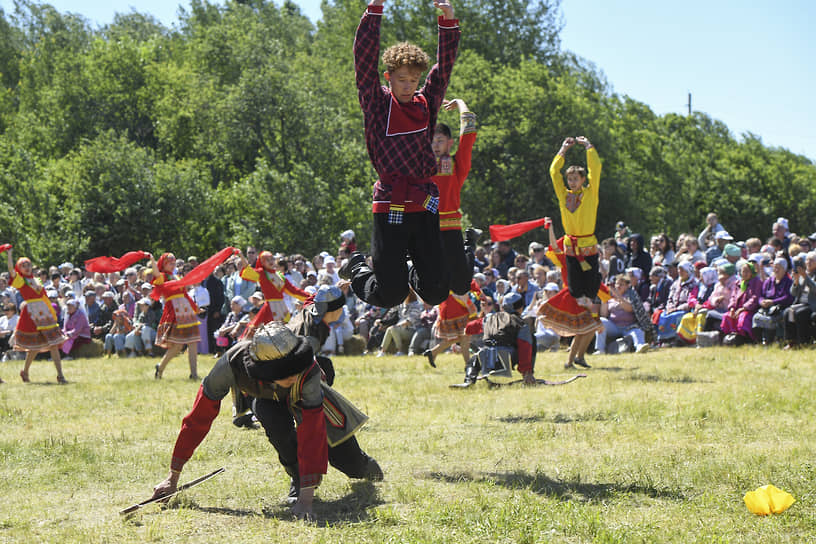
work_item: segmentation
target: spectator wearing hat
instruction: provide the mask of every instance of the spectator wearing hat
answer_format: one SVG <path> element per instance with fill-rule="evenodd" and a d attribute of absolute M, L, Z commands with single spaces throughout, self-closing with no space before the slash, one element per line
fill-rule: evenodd
<path fill-rule="evenodd" d="M 161 304 L 157 301 L 153 301 L 146 297 L 139 300 L 136 305 L 137 307 L 133 321 L 133 328 L 130 332 L 126 334 L 124 345 L 129 357 L 143 356 L 152 352 L 152 348 L 156 337 L 156 333 L 161 316 Z"/>
<path fill-rule="evenodd" d="M 113 312 L 113 322 L 111 327 L 104 340 L 104 347 L 106 356 L 112 356 L 114 353 L 122 357 L 126 356 L 125 347 L 126 336 L 133 330 L 133 324 L 132 320 L 124 309 L 120 308 Z"/>
<path fill-rule="evenodd" d="M 742 251 L 736 244 L 726 243 L 723 247 L 722 255 L 726 260 L 732 264 L 736 264 L 742 257 Z"/>
<path fill-rule="evenodd" d="M 649 274 L 649 293 L 645 303 L 648 311 L 653 315 L 655 320 L 665 308 L 672 282 L 668 275 L 666 268 L 660 265 L 652 268 Z"/>
<path fill-rule="evenodd" d="M 546 256 L 546 245 L 534 241 L 529 244 L 528 251 L 529 261 L 527 265 L 528 271 L 532 274 L 532 269 L 537 265 L 539 265 L 551 269 L 555 267 L 554 263 Z"/>
<path fill-rule="evenodd" d="M 615 226 L 615 233 L 613 237 L 616 243 L 626 245 L 628 245 L 628 239 L 632 234 L 631 230 L 624 221 L 618 221 Z"/>
<path fill-rule="evenodd" d="M 81 306 L 85 313 L 91 327 L 92 328 L 96 325 L 99 319 L 101 308 L 97 300 L 96 292 L 91 288 L 85 291 L 81 301 L 80 299 Z"/>
<path fill-rule="evenodd" d="M 68 338 L 61 348 L 63 353 L 69 358 L 73 358 L 76 354 L 77 348 L 84 344 L 91 344 L 91 331 L 89 322 L 86 313 L 80 306 L 80 302 L 75 298 L 69 298 L 66 302 L 66 311 L 67 315 L 62 330 L 63 334 Z"/>
<path fill-rule="evenodd" d="M 113 314 L 118 308 L 115 302 L 115 297 L 112 291 L 106 290 L 101 294 L 102 304 L 100 307 L 98 318 L 96 323 L 92 328 L 92 338 L 102 339 L 103 341 L 113 324 Z"/>
<path fill-rule="evenodd" d="M 692 309 L 689 302 L 691 298 L 695 297 L 699 289 L 699 285 L 694 275 L 694 267 L 688 260 L 678 263 L 678 278 L 672 283 L 664 312 L 662 312 L 658 320 L 658 342 L 667 343 L 677 337 L 677 329 L 683 316 Z"/>
<path fill-rule="evenodd" d="M 773 343 L 777 335 L 777 329 L 782 327 L 783 312 L 792 304 L 794 298 L 791 292 L 792 280 L 788 273 L 788 260 L 782 257 L 777 257 L 773 262 L 772 273 L 763 283 L 759 300 L 759 307 L 753 318 L 752 326 L 755 338 L 764 345 Z"/>
<path fill-rule="evenodd" d="M 753 261 L 746 261 L 739 267 L 739 274 L 740 280 L 729 304 L 727 313 L 722 317 L 721 330 L 725 336 L 723 343 L 734 346 L 741 345 L 748 341 L 754 341 L 755 337 L 752 328 L 753 316 L 759 308 L 759 299 L 761 295 L 762 283 L 758 276 L 758 265 Z"/>
<path fill-rule="evenodd" d="M 328 285 L 336 285 L 341 280 L 336 269 L 336 263 L 335 258 L 329 255 L 323 258 L 323 264 L 324 268 L 318 275 L 318 283 L 321 284 L 325 283 L 324 278 L 328 278 L 329 280 Z"/>
<path fill-rule="evenodd" d="M 800 257 L 794 260 L 794 264 L 792 276 L 791 294 L 795 301 L 784 313 L 784 331 L 786 342 L 785 349 L 791 349 L 810 342 L 814 335 L 813 325 L 816 321 L 816 251 L 810 251 L 804 258 Z"/>
<path fill-rule="evenodd" d="M 706 317 L 703 327 L 703 331 L 719 331 L 723 316 L 727 311 L 732 297 L 733 297 L 738 281 L 736 273 L 736 267 L 727 261 L 717 267 L 717 283 L 714 287 L 711 294 L 708 298 L 701 306 L 707 310 Z"/>
<path fill-rule="evenodd" d="M 322 381 L 322 373 L 308 339 L 294 334 L 281 323 L 271 323 L 258 330 L 252 339 L 242 342 L 219 359 L 200 387 L 191 411 L 185 418 L 172 454 L 169 476 L 154 488 L 154 497 L 160 497 L 176 491 L 180 472 L 209 430 L 219 411 L 221 401 L 234 387 L 250 392 L 254 398 L 252 407 L 268 438 L 277 451 L 280 462 L 291 479 L 289 498 L 298 517 L 311 516 L 314 490 L 320 483 L 329 463 L 350 477 L 381 481 L 384 475 L 377 462 L 362 451 L 354 434 L 369 418 Z M 337 415 L 330 419 L 326 414 Z"/>
<path fill-rule="evenodd" d="M 705 254 L 705 262 L 709 265 L 716 259 L 722 256 L 726 245 L 734 241 L 733 237 L 724 229 L 719 231 L 714 235 L 715 243 L 706 249 Z"/>
<path fill-rule="evenodd" d="M 357 249 L 356 239 L 354 231 L 349 229 L 341 233 L 340 237 L 341 241 L 341 247 L 346 249 L 350 253 L 348 254 L 354 253 Z"/>
<path fill-rule="evenodd" d="M 643 271 L 644 275 L 648 274 L 652 266 L 652 261 L 651 257 L 644 247 L 644 239 L 642 235 L 638 233 L 632 233 L 628 239 L 628 251 L 626 263 L 626 268 L 638 267 Z"/>

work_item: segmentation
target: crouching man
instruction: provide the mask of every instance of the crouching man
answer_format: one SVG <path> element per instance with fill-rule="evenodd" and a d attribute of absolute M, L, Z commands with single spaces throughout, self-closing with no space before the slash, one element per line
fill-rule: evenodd
<path fill-rule="evenodd" d="M 450 387 L 466 388 L 472 385 L 479 379 L 512 379 L 512 369 L 516 368 L 522 375 L 524 385 L 533 385 L 537 383 L 533 373 L 535 358 L 535 343 L 529 327 L 521 317 L 520 313 L 524 306 L 524 299 L 520 294 L 512 292 L 504 297 L 501 311 L 489 314 L 483 318 L 469 323 L 465 332 L 470 335 L 483 333 L 485 346 L 472 356 L 466 366 L 464 383 L 454 385 Z"/>
<path fill-rule="evenodd" d="M 271 322 L 258 329 L 252 339 L 239 342 L 222 356 L 202 382 L 191 412 L 185 417 L 173 451 L 169 476 L 154 488 L 154 498 L 175 492 L 182 468 L 207 434 L 219 411 L 221 401 L 234 385 L 253 398 L 253 411 L 277 451 L 281 464 L 292 479 L 289 498 L 293 513 L 299 518 L 311 518 L 314 492 L 330 464 L 350 477 L 378 481 L 383 479 L 383 474 L 377 462 L 362 451 L 354 434 L 369 418 L 323 381 L 323 373 L 315 359 L 312 347 L 306 337 L 296 335 L 281 323 Z"/>

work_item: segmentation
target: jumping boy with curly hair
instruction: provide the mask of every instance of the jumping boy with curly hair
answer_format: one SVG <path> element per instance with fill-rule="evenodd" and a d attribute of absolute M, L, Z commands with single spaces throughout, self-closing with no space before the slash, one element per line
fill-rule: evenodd
<path fill-rule="evenodd" d="M 364 255 L 356 252 L 340 270 L 340 276 L 351 280 L 354 292 L 366 302 L 382 307 L 393 307 L 405 299 L 410 285 L 425 302 L 436 305 L 447 299 L 449 275 L 441 243 L 438 214 L 439 192 L 431 178 L 437 171 L 437 162 L 431 145 L 437 118 L 456 57 L 460 33 L 451 4 L 444 0 L 433 2 L 444 14 L 438 18 L 438 41 L 437 62 L 427 74 L 424 85 L 418 90 L 421 75 L 428 68 L 429 58 L 418 46 L 408 43 L 400 43 L 387 49 L 382 56 L 386 69 L 384 76 L 389 86 L 381 86 L 378 70 L 381 19 L 384 0 L 372 0 L 363 16 L 357 30 L 354 45 L 355 70 L 359 101 L 364 114 L 366 144 L 370 159 L 379 176 L 373 192 L 374 225 L 371 250 L 373 269 L 366 266 Z M 412 263 L 410 271 L 406 263 L 409 257 Z"/>

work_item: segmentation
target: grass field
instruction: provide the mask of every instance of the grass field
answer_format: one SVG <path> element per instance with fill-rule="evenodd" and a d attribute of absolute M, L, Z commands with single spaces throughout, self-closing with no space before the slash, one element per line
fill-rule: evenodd
<path fill-rule="evenodd" d="M 192 404 L 198 384 L 188 380 L 186 359 L 175 358 L 159 383 L 152 378 L 153 359 L 96 359 L 65 362 L 66 386 L 57 386 L 51 361 L 35 361 L 29 385 L 17 377 L 22 362 L 0 363 L 0 449 L 0 542 L 307 542 L 346 543 L 721 542 L 807 542 L 816 540 L 816 400 L 816 352 L 745 347 L 659 350 L 648 354 L 592 357 L 588 377 L 563 386 L 489 389 L 482 383 L 464 392 L 447 388 L 462 379 L 462 357 L 445 353 L 431 370 L 422 357 L 336 357 L 337 389 L 372 417 L 358 436 L 362 447 L 379 461 L 387 475 L 383 483 L 353 481 L 331 468 L 316 496 L 317 524 L 292 521 L 281 501 L 289 484 L 262 432 L 234 428 L 227 398 L 210 433 L 185 468 L 182 483 L 225 465 L 226 473 L 181 495 L 166 508 L 153 505 L 124 520 L 117 511 L 150 496 L 153 486 L 164 478 L 181 420 Z M 748 491 L 770 483 L 793 494 L 797 502 L 785 513 L 764 518 L 749 514 L 741 498 Z M 537 376 L 564 379 L 563 354 L 539 353 Z M 215 361 L 202 356 L 200 371 L 206 373 Z"/>

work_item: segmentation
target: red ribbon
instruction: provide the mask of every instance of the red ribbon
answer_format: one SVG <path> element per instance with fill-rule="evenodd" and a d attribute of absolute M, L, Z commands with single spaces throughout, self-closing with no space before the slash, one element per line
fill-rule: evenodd
<path fill-rule="evenodd" d="M 491 225 L 489 228 L 491 240 L 495 242 L 500 241 L 506 241 L 519 236 L 534 229 L 548 224 L 548 218 L 543 218 L 509 225 Z"/>
<path fill-rule="evenodd" d="M 0 253 L 6 252 L 7 251 L 13 248 L 12 244 L 9 244 L 8 243 L 0 245 Z"/>
<path fill-rule="evenodd" d="M 85 267 L 89 272 L 110 273 L 121 271 L 131 266 L 140 260 L 145 258 L 149 258 L 149 253 L 140 250 L 125 253 L 121 258 L 103 256 L 90 259 L 85 261 Z"/>
<path fill-rule="evenodd" d="M 165 292 L 172 291 L 178 288 L 196 284 L 205 280 L 213 271 L 218 266 L 231 256 L 240 252 L 237 248 L 231 247 L 227 247 L 201 263 L 186 275 L 182 278 L 164 283 L 160 285 L 155 285 L 150 295 L 154 300 L 158 300 Z"/>

